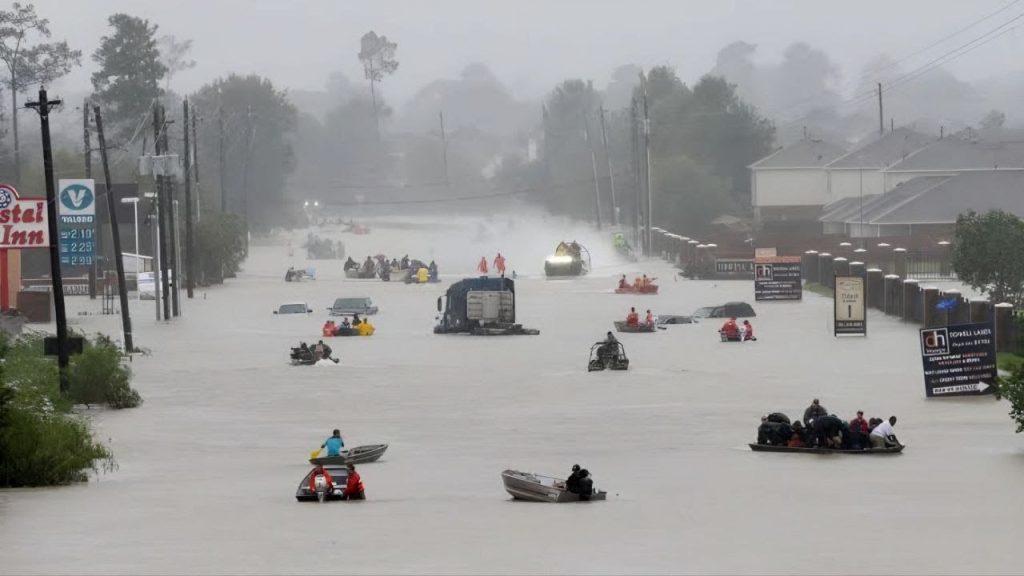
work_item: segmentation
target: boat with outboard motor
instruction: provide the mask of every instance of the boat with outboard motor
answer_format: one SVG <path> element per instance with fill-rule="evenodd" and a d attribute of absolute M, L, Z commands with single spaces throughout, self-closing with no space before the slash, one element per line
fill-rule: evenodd
<path fill-rule="evenodd" d="M 614 321 L 614 326 L 618 332 L 633 333 L 654 333 L 657 329 L 656 323 L 649 325 L 645 323 L 641 323 L 634 325 L 630 325 L 625 321 Z"/>
<path fill-rule="evenodd" d="M 502 480 L 506 491 L 515 499 L 536 502 L 562 503 L 580 501 L 580 496 L 566 489 L 564 480 L 547 476 L 508 469 L 502 472 Z M 590 501 L 607 499 L 607 491 L 594 490 L 593 494 L 589 497 Z"/>
<path fill-rule="evenodd" d="M 902 452 L 906 445 L 901 445 L 882 448 L 850 449 L 825 448 L 811 447 L 791 447 L 783 445 L 777 445 L 749 443 L 750 450 L 764 452 L 781 452 L 811 454 L 849 454 L 872 455 L 897 454 Z"/>
<path fill-rule="evenodd" d="M 321 502 L 342 500 L 342 496 L 348 477 L 348 471 L 344 464 L 338 465 L 326 465 L 321 468 L 329 474 L 330 480 L 321 475 L 313 480 L 311 490 L 311 476 L 321 470 L 319 466 L 313 468 L 304 476 L 297 489 L 295 496 L 297 501 L 304 502 Z"/>
<path fill-rule="evenodd" d="M 388 448 L 388 444 L 373 444 L 358 446 L 348 450 L 342 450 L 340 454 L 336 456 L 327 456 L 317 457 L 309 459 L 309 463 L 316 465 L 322 465 L 326 466 L 330 465 L 361 464 L 369 463 L 378 461 L 383 455 Z"/>

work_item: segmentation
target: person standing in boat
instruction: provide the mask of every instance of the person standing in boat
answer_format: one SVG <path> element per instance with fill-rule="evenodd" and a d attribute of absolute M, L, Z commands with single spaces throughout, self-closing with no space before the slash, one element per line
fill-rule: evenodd
<path fill-rule="evenodd" d="M 895 435 L 894 427 L 897 420 L 896 416 L 891 416 L 888 421 L 882 421 L 872 430 L 870 435 L 871 447 L 874 449 L 882 449 L 901 446 Z"/>
<path fill-rule="evenodd" d="M 328 457 L 336 456 L 340 456 L 341 451 L 344 447 L 344 442 L 339 429 L 334 429 L 332 435 L 322 444 L 321 449 L 326 448 Z"/>
<path fill-rule="evenodd" d="M 571 493 L 578 494 L 580 489 L 580 478 L 581 468 L 578 464 L 574 464 L 570 475 L 565 482 L 565 490 Z"/>
<path fill-rule="evenodd" d="M 579 473 L 580 476 L 579 481 L 579 488 L 578 495 L 580 501 L 589 501 L 594 492 L 593 485 L 593 481 L 588 470 L 582 469 Z"/>
<path fill-rule="evenodd" d="M 813 419 L 822 416 L 826 416 L 828 413 L 825 407 L 820 404 L 819 399 L 815 398 L 810 406 L 804 411 L 803 419 L 805 426 L 810 426 Z"/>
<path fill-rule="evenodd" d="M 365 490 L 360 476 L 356 471 L 355 464 L 347 463 L 347 479 L 346 486 L 341 497 L 344 500 L 365 500 Z"/>

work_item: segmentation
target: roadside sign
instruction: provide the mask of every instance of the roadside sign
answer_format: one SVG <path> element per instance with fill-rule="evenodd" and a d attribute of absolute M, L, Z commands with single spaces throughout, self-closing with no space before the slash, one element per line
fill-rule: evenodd
<path fill-rule="evenodd" d="M 802 300 L 802 286 L 801 261 L 800 257 L 792 257 L 764 256 L 755 259 L 754 266 L 754 293 L 756 301 L 787 300 Z"/>
<path fill-rule="evenodd" d="M 835 276 L 834 307 L 834 335 L 866 335 L 866 323 L 865 290 L 864 278 L 857 276 Z"/>
<path fill-rule="evenodd" d="M 997 376 L 994 323 L 963 324 L 938 328 L 925 328 L 918 331 L 922 357 L 926 396 L 955 396 L 988 394 L 995 392 L 992 384 Z"/>
<path fill-rule="evenodd" d="M 60 253 L 61 264 L 72 266 L 91 266 L 95 258 L 95 215 L 96 201 L 94 179 L 61 179 L 59 183 L 58 210 Z"/>
<path fill-rule="evenodd" d="M 15 248 L 44 248 L 50 245 L 47 216 L 46 203 L 45 198 L 33 198 L 21 199 L 16 189 L 12 186 L 0 183 L 0 249 Z"/>

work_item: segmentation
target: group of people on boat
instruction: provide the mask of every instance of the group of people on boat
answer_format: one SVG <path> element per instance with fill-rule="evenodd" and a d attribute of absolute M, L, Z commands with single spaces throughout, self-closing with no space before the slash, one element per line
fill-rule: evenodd
<path fill-rule="evenodd" d="M 858 410 L 855 417 L 848 422 L 828 412 L 818 399 L 814 399 L 804 412 L 802 420 L 791 421 L 784 413 L 772 413 L 762 417 L 758 432 L 757 444 L 784 446 L 792 448 L 814 448 L 848 450 L 889 449 L 901 446 L 895 435 L 896 416 L 890 416 L 888 420 L 877 418 L 865 419 L 863 411 Z"/>
<path fill-rule="evenodd" d="M 384 254 L 379 254 L 375 257 L 367 256 L 361 265 L 350 257 L 345 263 L 343 268 L 345 272 L 355 270 L 359 278 L 370 278 L 377 277 L 386 281 L 390 280 L 393 273 L 401 274 L 404 279 L 417 275 L 417 281 L 424 283 L 428 281 L 436 282 L 438 278 L 438 268 L 435 262 L 431 261 L 429 265 L 415 259 L 410 259 L 408 255 L 404 255 L 401 259 L 393 258 L 389 261 Z"/>
<path fill-rule="evenodd" d="M 629 313 L 627 314 L 626 321 L 627 326 L 634 328 L 640 327 L 640 317 L 635 308 L 636 307 L 631 307 Z M 650 309 L 647 309 L 643 322 L 646 327 L 653 327 L 655 323 L 655 318 Z"/>
<path fill-rule="evenodd" d="M 296 281 L 300 281 L 308 277 L 313 277 L 305 270 L 297 270 L 293 267 L 289 267 L 285 275 L 285 281 L 288 282 Z"/>
<path fill-rule="evenodd" d="M 300 342 L 299 347 L 293 349 L 293 359 L 314 364 L 322 360 L 330 360 L 337 364 L 340 360 L 332 356 L 333 350 L 320 339 L 315 345 L 310 346 L 305 342 Z"/>
<path fill-rule="evenodd" d="M 581 468 L 579 464 L 574 464 L 570 475 L 565 481 L 565 490 L 571 493 L 578 495 L 580 501 L 588 501 L 593 496 L 594 492 L 593 480 L 588 470 Z"/>
<path fill-rule="evenodd" d="M 339 497 L 343 500 L 365 500 L 365 488 L 353 462 L 346 464 L 347 474 L 346 485 Z M 318 486 L 329 494 L 334 491 L 334 480 L 322 464 L 316 466 L 310 475 L 309 484 L 310 492 L 318 492 Z M 344 442 L 339 429 L 334 429 L 331 436 L 326 439 L 321 446 L 321 449 L 325 449 L 327 458 L 340 456 L 344 447 Z"/>
<path fill-rule="evenodd" d="M 351 322 L 347 316 L 343 317 L 341 322 L 337 323 L 333 320 L 327 320 L 322 328 L 322 332 L 323 336 L 328 337 L 343 335 L 354 335 L 347 331 L 354 330 L 356 335 L 363 336 L 367 336 L 371 335 L 375 332 L 375 328 L 369 320 L 364 320 L 360 319 L 358 313 L 353 315 Z"/>
<path fill-rule="evenodd" d="M 621 290 L 630 290 L 639 292 L 651 290 L 655 286 L 654 282 L 658 278 L 648 278 L 645 273 L 642 276 L 634 278 L 633 284 L 629 283 L 625 274 L 622 274 L 617 287 Z"/>
<path fill-rule="evenodd" d="M 748 320 L 744 320 L 741 324 L 737 324 L 737 319 L 731 316 L 722 326 L 719 331 L 725 340 L 734 341 L 756 341 L 752 325 Z"/>

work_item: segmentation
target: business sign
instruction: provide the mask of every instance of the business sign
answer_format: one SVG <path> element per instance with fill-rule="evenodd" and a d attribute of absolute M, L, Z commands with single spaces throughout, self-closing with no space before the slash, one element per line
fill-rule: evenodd
<path fill-rule="evenodd" d="M 834 307 L 834 335 L 847 334 L 866 335 L 865 281 L 863 277 L 857 276 L 835 276 Z"/>
<path fill-rule="evenodd" d="M 997 376 L 997 370 L 994 326 L 992 322 L 965 324 L 936 328 L 926 328 L 919 331 L 925 385 L 927 396 L 955 396 L 988 394 L 994 392 L 992 384 Z"/>
<path fill-rule="evenodd" d="M 2 231 L 0 235 L 0 249 L 17 248 L 41 248 L 49 246 L 49 238 L 45 198 L 20 199 L 15 187 L 0 183 L 0 227 Z"/>
<path fill-rule="evenodd" d="M 801 262 L 800 257 L 763 256 L 755 259 L 754 264 L 754 289 L 756 301 L 787 300 L 802 300 L 802 285 Z"/>
<path fill-rule="evenodd" d="M 750 276 L 754 270 L 754 263 L 752 259 L 726 259 L 720 258 L 716 260 L 716 275 Z"/>
<path fill-rule="evenodd" d="M 60 243 L 60 257 L 62 265 L 77 266 L 91 266 L 95 258 L 95 242 L 96 238 L 95 223 L 96 198 L 94 179 L 61 179 L 59 183 L 58 204 L 58 216 Z"/>
<path fill-rule="evenodd" d="M 766 247 L 762 248 L 755 248 L 755 260 L 765 258 L 772 258 L 777 256 L 777 249 L 773 247 Z"/>

